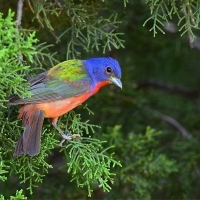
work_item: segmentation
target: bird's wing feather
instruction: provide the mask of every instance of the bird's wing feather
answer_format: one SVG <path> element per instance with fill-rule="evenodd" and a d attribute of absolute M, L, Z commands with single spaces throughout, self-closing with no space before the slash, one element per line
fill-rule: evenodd
<path fill-rule="evenodd" d="M 48 71 L 41 74 L 30 80 L 30 86 L 28 89 L 32 94 L 30 98 L 26 97 L 22 99 L 16 96 L 11 97 L 9 100 L 12 105 L 16 104 L 39 103 L 61 100 L 67 98 L 80 95 L 85 93 L 90 90 L 91 84 L 91 79 L 87 73 L 85 67 L 82 62 L 83 61 L 77 60 L 70 60 L 59 64 L 54 67 Z"/>

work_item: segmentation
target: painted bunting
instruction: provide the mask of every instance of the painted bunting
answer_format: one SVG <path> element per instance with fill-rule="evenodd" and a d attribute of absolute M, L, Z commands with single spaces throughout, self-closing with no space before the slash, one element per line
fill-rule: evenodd
<path fill-rule="evenodd" d="M 25 154 L 32 156 L 39 154 L 40 148 L 41 132 L 44 118 L 52 118 L 52 124 L 59 132 L 63 138 L 61 144 L 62 146 L 63 141 L 73 139 L 70 134 L 66 135 L 61 131 L 57 125 L 57 121 L 59 117 L 76 107 L 93 95 L 98 92 L 101 87 L 110 84 L 114 84 L 121 88 L 122 88 L 121 77 L 121 68 L 116 60 L 109 57 L 107 58 L 93 58 L 86 60 L 71 60 L 65 61 L 55 66 L 49 70 L 36 76 L 29 81 L 30 85 L 27 90 L 32 94 L 30 98 L 28 96 L 21 98 L 16 95 L 10 95 L 8 105 L 16 105 L 21 104 L 18 118 L 22 118 L 22 122 L 25 129 L 18 141 L 14 152 L 14 156 Z"/>

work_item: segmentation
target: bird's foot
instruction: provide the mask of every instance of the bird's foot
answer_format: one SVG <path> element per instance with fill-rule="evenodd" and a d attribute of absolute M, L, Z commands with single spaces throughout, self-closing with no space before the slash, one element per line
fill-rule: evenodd
<path fill-rule="evenodd" d="M 63 144 L 65 141 L 66 140 L 71 140 L 76 137 L 81 137 L 80 134 L 67 134 L 67 135 L 63 133 L 61 134 L 63 138 L 59 145 L 59 146 L 64 147 Z"/>

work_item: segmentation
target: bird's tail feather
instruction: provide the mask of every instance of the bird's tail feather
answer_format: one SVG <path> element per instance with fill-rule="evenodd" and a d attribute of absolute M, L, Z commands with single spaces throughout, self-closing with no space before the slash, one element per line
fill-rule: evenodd
<path fill-rule="evenodd" d="M 35 156 L 35 155 L 39 154 L 40 150 L 40 146 L 41 134 L 42 127 L 44 119 L 44 111 L 42 110 L 35 110 L 35 111 L 30 114 L 32 115 L 28 115 L 28 113 L 24 113 L 23 118 L 23 123 L 25 127 L 23 134 L 21 136 L 18 141 L 14 152 L 14 156 L 19 156 L 23 154 L 27 154 L 31 156 Z"/>

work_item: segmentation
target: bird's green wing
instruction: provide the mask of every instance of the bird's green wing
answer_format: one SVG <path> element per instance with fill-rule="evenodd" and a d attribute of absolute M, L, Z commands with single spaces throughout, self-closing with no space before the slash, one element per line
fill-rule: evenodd
<path fill-rule="evenodd" d="M 38 103 L 54 101 L 76 96 L 83 94 L 89 91 L 91 86 L 91 79 L 87 73 L 86 69 L 81 60 L 68 60 L 57 65 L 52 68 L 48 71 L 41 74 L 30 80 L 30 86 L 28 89 L 32 94 L 30 98 L 26 97 L 22 99 L 16 96 L 10 99 L 9 98 L 10 104 L 19 104 L 34 103 Z"/>

